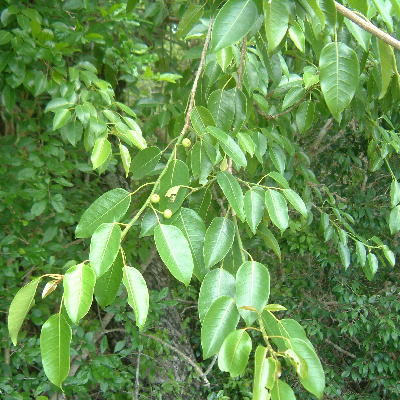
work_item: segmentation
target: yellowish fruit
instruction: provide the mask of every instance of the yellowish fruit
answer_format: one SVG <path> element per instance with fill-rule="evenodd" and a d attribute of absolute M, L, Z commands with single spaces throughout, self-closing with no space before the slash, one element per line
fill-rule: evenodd
<path fill-rule="evenodd" d="M 166 209 L 163 213 L 163 214 L 166 219 L 170 219 L 172 216 L 172 211 L 170 209 Z"/>
<path fill-rule="evenodd" d="M 189 148 L 191 145 L 191 140 L 187 138 L 185 138 L 182 140 L 182 144 L 185 148 Z"/>
<path fill-rule="evenodd" d="M 160 200 L 160 196 L 157 194 L 153 194 L 150 199 L 152 203 L 158 203 Z"/>

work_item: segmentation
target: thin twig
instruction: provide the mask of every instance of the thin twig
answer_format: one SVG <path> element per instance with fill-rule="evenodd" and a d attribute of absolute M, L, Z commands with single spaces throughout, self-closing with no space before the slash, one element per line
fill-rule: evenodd
<path fill-rule="evenodd" d="M 328 339 L 325 339 L 325 342 L 329 344 L 333 347 L 338 351 L 346 355 L 351 358 L 355 359 L 357 358 L 356 355 L 353 354 L 342 348 Z"/>
<path fill-rule="evenodd" d="M 215 355 L 210 364 L 204 373 L 207 376 L 211 371 L 218 357 L 218 355 Z"/>
<path fill-rule="evenodd" d="M 390 35 L 377 27 L 368 20 L 361 17 L 341 4 L 335 1 L 335 6 L 337 11 L 344 16 L 362 28 L 391 46 L 400 51 L 400 41 Z"/>

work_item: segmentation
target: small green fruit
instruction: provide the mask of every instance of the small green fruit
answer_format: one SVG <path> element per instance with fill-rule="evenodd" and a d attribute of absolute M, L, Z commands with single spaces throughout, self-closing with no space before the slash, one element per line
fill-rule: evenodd
<path fill-rule="evenodd" d="M 172 216 L 172 211 L 170 209 L 166 209 L 163 213 L 163 214 L 166 219 L 170 219 Z"/>
<path fill-rule="evenodd" d="M 189 148 L 191 145 L 191 140 L 187 138 L 185 138 L 182 140 L 182 144 L 185 148 Z"/>
<path fill-rule="evenodd" d="M 160 199 L 160 196 L 158 194 L 154 194 L 152 195 L 151 196 L 150 201 L 155 204 L 155 203 L 159 203 Z"/>

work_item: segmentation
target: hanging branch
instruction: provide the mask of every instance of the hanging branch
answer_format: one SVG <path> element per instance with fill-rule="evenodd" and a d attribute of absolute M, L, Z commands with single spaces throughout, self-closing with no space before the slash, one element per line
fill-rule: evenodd
<path fill-rule="evenodd" d="M 400 41 L 395 38 L 377 27 L 369 21 L 361 17 L 341 4 L 335 1 L 335 6 L 337 11 L 344 16 L 362 28 L 391 46 L 400 51 Z"/>

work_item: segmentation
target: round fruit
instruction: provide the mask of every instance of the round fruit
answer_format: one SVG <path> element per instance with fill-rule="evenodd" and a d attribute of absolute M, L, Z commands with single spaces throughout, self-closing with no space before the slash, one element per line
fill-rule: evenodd
<path fill-rule="evenodd" d="M 160 196 L 157 194 L 153 194 L 150 199 L 152 203 L 158 203 L 160 200 Z"/>
<path fill-rule="evenodd" d="M 166 219 L 170 219 L 172 215 L 172 211 L 170 209 L 166 209 L 163 213 L 163 214 Z"/>
<path fill-rule="evenodd" d="M 191 142 L 190 139 L 186 138 L 184 138 L 182 142 L 182 144 L 185 148 L 189 148 L 191 146 Z"/>

